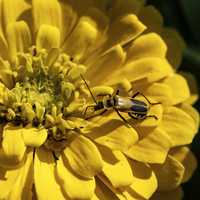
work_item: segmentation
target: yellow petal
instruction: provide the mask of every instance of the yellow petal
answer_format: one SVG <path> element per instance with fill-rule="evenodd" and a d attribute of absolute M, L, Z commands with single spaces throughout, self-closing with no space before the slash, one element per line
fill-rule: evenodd
<path fill-rule="evenodd" d="M 182 145 L 191 143 L 195 135 L 196 131 L 196 126 L 194 121 L 192 117 L 188 114 L 182 110 L 176 107 L 166 107 L 163 114 L 163 118 L 160 126 L 166 133 L 170 138 L 173 146 Z"/>
<path fill-rule="evenodd" d="M 153 32 L 160 33 L 162 29 L 163 23 L 163 18 L 159 11 L 154 7 L 150 5 L 151 6 L 147 6 L 143 7 L 143 8 L 139 14 L 139 19 L 148 27 L 146 31 L 149 32 Z"/>
<path fill-rule="evenodd" d="M 114 192 L 111 191 L 100 179 L 96 178 L 96 183 L 95 194 L 93 198 L 91 199 L 94 200 L 119 200 L 119 197 L 118 199 Z"/>
<path fill-rule="evenodd" d="M 175 75 L 166 78 L 163 82 L 164 84 L 168 85 L 171 89 L 173 97 L 173 105 L 175 105 L 185 101 L 185 100 L 189 98 L 190 94 L 189 88 L 187 83 L 183 76 L 182 76 L 178 74 L 173 74 Z M 177 84 L 174 84 L 175 83 Z"/>
<path fill-rule="evenodd" d="M 90 179 L 82 179 L 74 174 L 70 169 L 70 166 L 65 162 L 64 158 L 59 157 L 59 159 L 57 162 L 56 169 L 56 173 L 59 181 L 63 190 L 70 199 L 91 199 L 91 198 L 93 195 L 95 188 L 95 182 L 94 178 Z"/>
<path fill-rule="evenodd" d="M 157 57 L 164 58 L 166 54 L 167 48 L 164 42 L 158 34 L 154 33 L 148 33 L 150 34 L 146 34 L 139 37 L 135 40 L 128 46 L 127 53 L 127 57 L 126 61 L 127 63 L 132 61 L 138 59 L 146 57 Z"/>
<path fill-rule="evenodd" d="M 109 49 L 118 44 L 125 45 L 123 44 L 127 43 L 135 38 L 139 35 L 144 31 L 146 27 L 140 22 L 136 16 L 136 15 L 131 14 L 127 14 L 116 19 L 112 24 L 108 32 L 108 39 L 103 47 L 104 51 Z"/>
<path fill-rule="evenodd" d="M 127 188 L 127 192 L 131 193 L 132 191 L 135 192 L 145 199 L 149 199 L 156 190 L 157 188 L 157 180 L 155 175 L 151 168 L 146 164 L 131 160 L 129 161 L 131 166 L 133 175 L 133 179 L 132 184 L 128 187 Z"/>
<path fill-rule="evenodd" d="M 28 26 L 25 21 L 21 21 L 17 22 L 11 23 L 7 26 L 6 33 L 8 43 L 9 55 L 12 62 L 15 62 L 16 57 L 18 52 L 26 52 L 30 46 L 32 41 L 31 40 L 31 34 Z"/>
<path fill-rule="evenodd" d="M 59 29 L 50 25 L 41 25 L 39 31 L 37 35 L 36 42 L 36 46 L 40 49 L 46 48 L 45 49 L 49 50 L 53 48 L 58 48 L 60 45 L 60 33 Z"/>
<path fill-rule="evenodd" d="M 183 39 L 177 31 L 170 28 L 163 28 L 162 35 L 162 37 L 166 43 L 168 48 L 167 54 L 167 58 L 173 67 L 176 69 L 180 66 L 181 60 L 182 62 L 183 50 L 185 49 L 186 45 Z"/>
<path fill-rule="evenodd" d="M 194 155 L 190 150 L 189 148 L 185 147 L 180 147 L 173 149 L 170 151 L 170 155 L 174 157 L 173 158 L 180 162 L 184 167 L 185 169 L 183 178 L 182 182 L 187 182 L 192 176 L 194 171 L 197 167 L 197 161 Z"/>
<path fill-rule="evenodd" d="M 173 97 L 171 88 L 167 84 L 161 83 L 153 83 L 153 84 L 146 88 L 143 93 L 149 98 L 154 100 L 155 102 L 159 102 L 163 104 L 164 106 L 168 106 L 173 104 Z"/>
<path fill-rule="evenodd" d="M 99 85 L 106 82 L 105 81 L 105 80 L 108 75 L 108 74 L 112 74 L 113 72 L 118 70 L 121 66 L 125 59 L 125 53 L 123 49 L 120 45 L 116 45 L 112 50 L 100 57 L 94 62 L 86 73 L 86 77 L 90 82 L 91 80 L 91 86 Z"/>
<path fill-rule="evenodd" d="M 2 168 L 0 168 L 0 178 L 1 176 L 0 181 L 0 199 L 8 199 L 8 197 L 9 193 L 13 190 L 13 186 L 17 180 L 20 175 L 21 169 L 23 168 L 23 164 L 22 167 L 15 168 L 10 170 Z"/>
<path fill-rule="evenodd" d="M 89 7 L 84 14 L 86 16 L 90 17 L 95 23 L 95 27 L 97 28 L 98 32 L 97 38 L 94 44 L 89 47 L 85 53 L 83 59 L 82 63 L 83 62 L 86 60 L 97 60 L 93 57 L 95 56 L 99 56 L 99 50 L 101 50 L 101 46 L 105 40 L 106 38 L 106 32 L 109 26 L 109 19 L 105 13 L 103 12 L 98 8 L 94 7 Z M 87 64 L 86 66 L 88 66 Z"/>
<path fill-rule="evenodd" d="M 107 94 L 112 95 L 114 91 L 114 89 L 112 87 L 106 86 L 98 86 L 91 88 L 91 90 L 94 96 L 103 95 L 109 95 Z"/>
<path fill-rule="evenodd" d="M 178 107 L 180 108 L 185 112 L 190 115 L 193 119 L 195 124 L 196 129 L 196 133 L 198 131 L 200 123 L 200 116 L 198 110 L 197 110 L 189 104 L 185 103 L 183 103 Z"/>
<path fill-rule="evenodd" d="M 103 161 L 103 167 L 102 171 L 103 173 L 115 188 L 126 186 L 130 185 L 132 183 L 133 177 L 130 165 L 129 165 L 128 161 L 124 155 L 119 151 L 115 151 L 111 152 L 109 149 L 105 148 L 100 148 L 101 152 L 100 150 L 104 163 Z"/>
<path fill-rule="evenodd" d="M 2 95 L 1 100 L 2 104 L 3 102 L 3 100 L 5 104 L 5 100 L 2 99 L 4 99 L 3 96 L 5 97 L 5 96 L 8 91 L 8 89 L 9 89 L 13 88 L 14 84 L 13 75 L 12 77 L 13 73 L 13 72 L 11 67 L 9 63 L 10 62 L 3 60 L 0 56 L 0 80 L 1 80 L 3 84 L 1 84 L 1 92 L 4 92 L 0 94 Z"/>
<path fill-rule="evenodd" d="M 60 183 L 58 183 L 56 178 L 55 175 L 55 162 L 53 156 L 51 152 L 46 150 L 43 148 L 38 148 L 40 149 L 36 149 L 34 160 L 34 180 L 36 192 L 38 199 L 43 200 L 51 199 L 56 200 L 66 200 L 66 197 L 64 197 L 60 187 Z M 52 191 L 54 192 L 49 192 Z"/>
<path fill-rule="evenodd" d="M 47 25 L 51 25 L 55 27 L 60 28 L 61 26 L 61 9 L 58 1 L 56 0 L 33 0 L 32 3 L 33 10 L 32 8 L 34 24 L 35 32 L 37 32 L 40 28 L 40 26 L 45 24 Z"/>
<path fill-rule="evenodd" d="M 78 17 L 76 12 L 74 8 L 72 7 L 71 3 L 70 3 L 66 1 L 60 1 L 61 11 L 62 20 L 61 21 L 62 23 L 60 31 L 61 29 L 61 43 L 63 43 L 65 41 L 69 34 L 72 30 L 75 25 L 75 24 L 77 21 L 77 17 Z"/>
<path fill-rule="evenodd" d="M 2 8 L 3 8 L 2 12 L 3 26 L 4 30 L 6 30 L 7 26 L 11 23 L 13 23 L 18 20 L 17 19 L 23 12 L 27 10 L 31 7 L 29 3 L 25 0 L 14 0 L 16 1 L 10 0 L 2 0 Z"/>
<path fill-rule="evenodd" d="M 130 149 L 125 152 L 127 156 L 133 159 L 141 162 L 154 163 L 162 163 L 165 161 L 168 151 L 171 146 L 171 142 L 169 138 L 164 131 L 158 128 L 156 128 L 144 138 L 138 141 L 138 143 L 134 144 Z"/>
<path fill-rule="evenodd" d="M 27 157 L 25 162 L 23 166 L 21 167 L 19 175 L 16 180 L 14 184 L 12 185 L 12 189 L 8 196 L 8 199 L 11 200 L 16 200 L 16 198 L 18 198 L 22 200 L 28 200 L 28 197 L 30 200 L 30 196 L 29 195 L 31 194 L 33 183 L 33 154 L 32 149 L 28 154 L 27 152 Z"/>
<path fill-rule="evenodd" d="M 23 141 L 21 133 L 22 132 L 20 127 L 16 127 L 11 125 L 6 125 L 4 128 L 3 133 L 2 150 L 0 154 L 0 161 L 1 159 L 0 165 L 3 166 L 10 166 L 19 164 L 22 160 L 24 156 L 26 149 L 26 147 Z"/>
<path fill-rule="evenodd" d="M 70 166 L 76 174 L 80 175 L 81 177 L 90 178 L 91 178 L 99 172 L 101 171 L 102 167 L 102 159 L 100 153 L 97 148 L 90 140 L 83 136 L 77 136 L 69 145 L 64 151 L 64 155 L 65 155 L 68 161 Z"/>
<path fill-rule="evenodd" d="M 8 45 L 6 40 L 2 32 L 0 30 L 0 54 L 2 58 L 7 59 L 8 59 Z"/>
<path fill-rule="evenodd" d="M 151 83 L 162 79 L 166 77 L 171 75 L 173 72 L 171 67 L 168 62 L 164 59 L 158 58 L 144 58 L 132 62 L 128 64 L 125 66 L 115 74 L 109 76 L 111 77 L 106 78 L 106 80 L 108 79 L 108 84 L 110 81 L 109 80 L 116 79 L 121 79 L 125 77 L 130 81 L 136 81 L 141 80 L 146 78 L 149 83 Z"/>
<path fill-rule="evenodd" d="M 180 74 L 186 79 L 190 90 L 190 96 L 186 101 L 186 103 L 193 104 L 197 102 L 195 101 L 197 101 L 199 97 L 198 86 L 197 81 L 195 77 L 192 73 L 188 72 L 181 72 Z"/>
<path fill-rule="evenodd" d="M 184 166 L 178 161 L 171 156 L 169 155 L 166 160 L 165 163 L 161 164 L 152 164 L 151 166 L 153 170 L 156 175 L 158 182 L 158 190 L 161 191 L 168 191 L 172 190 L 176 188 L 180 185 L 183 178 L 184 172 Z"/>
<path fill-rule="evenodd" d="M 99 144 L 103 145 L 113 150 L 118 150 L 123 151 L 127 150 L 130 146 L 136 143 L 138 139 L 138 135 L 136 131 L 132 128 L 126 124 L 122 120 L 116 113 L 113 113 L 105 117 L 101 116 L 100 117 L 93 120 L 93 122 L 98 125 L 92 129 L 91 130 L 87 135 L 89 137 Z"/>
<path fill-rule="evenodd" d="M 46 140 L 47 138 L 47 130 L 43 128 L 44 129 L 40 129 L 28 127 L 26 129 L 26 127 L 22 129 L 22 134 L 23 140 L 26 146 L 37 147 L 41 146 Z"/>
<path fill-rule="evenodd" d="M 154 193 L 153 198 L 152 196 L 151 200 L 182 200 L 184 195 L 183 193 L 183 189 L 182 191 L 181 187 L 179 187 L 175 189 L 170 191 L 162 192 L 158 192 Z"/>
<path fill-rule="evenodd" d="M 133 13 L 137 15 L 143 5 L 143 1 L 141 0 L 140 1 L 134 0 L 125 0 L 127 1 L 122 0 L 118 0 L 113 3 L 112 2 L 112 7 L 109 11 L 109 12 L 111 19 L 115 19 L 119 16 L 125 15 L 125 14 L 129 13 Z"/>
<path fill-rule="evenodd" d="M 113 196 L 111 193 L 107 195 L 111 197 L 111 196 L 114 198 L 112 199 L 127 200 L 127 198 L 120 190 L 113 187 L 109 181 L 110 180 L 105 179 L 107 178 L 101 174 L 99 174 L 96 180 L 97 181 L 99 178 L 99 181 L 103 182 L 100 184 L 102 187 L 102 189 L 104 184 L 107 188 L 108 188 L 107 191 L 106 190 L 105 188 L 106 193 L 107 193 L 108 189 L 114 194 Z M 132 199 L 130 200 L 134 200 L 136 199 Z M 96 182 L 98 183 L 99 183 L 101 182 Z M 110 200 L 109 198 L 108 200 Z"/>
<path fill-rule="evenodd" d="M 90 7 L 94 6 L 94 0 L 85 0 L 84 2 L 81 0 L 77 0 L 75 1 L 69 1 L 73 8 L 75 8 L 75 9 L 79 16 L 80 16 L 84 15 L 86 10 Z"/>
<path fill-rule="evenodd" d="M 67 39 L 65 43 L 63 45 L 63 49 L 71 56 L 76 60 L 80 60 L 86 52 L 90 46 L 94 45 L 97 39 L 98 35 L 98 31 L 96 23 L 92 18 L 86 16 L 82 16 L 84 17 L 81 17 L 78 23 L 71 34 L 70 35 Z"/>

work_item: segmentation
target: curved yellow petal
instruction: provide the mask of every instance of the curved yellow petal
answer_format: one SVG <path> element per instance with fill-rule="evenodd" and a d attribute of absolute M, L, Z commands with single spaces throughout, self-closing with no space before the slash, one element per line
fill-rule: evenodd
<path fill-rule="evenodd" d="M 7 59 L 8 59 L 8 45 L 6 40 L 4 36 L 2 31 L 0 29 L 0 54 L 2 58 Z"/>
<path fill-rule="evenodd" d="M 107 86 L 98 86 L 91 88 L 91 90 L 94 96 L 103 95 L 112 95 L 114 91 L 115 90 L 111 87 Z"/>
<path fill-rule="evenodd" d="M 184 48 L 185 50 L 186 45 L 183 39 L 177 31 L 170 28 L 163 28 L 162 33 L 161 32 L 162 37 L 166 43 L 168 48 L 167 54 L 167 58 L 173 67 L 177 70 L 180 65 L 182 60 L 183 52 Z"/>
<path fill-rule="evenodd" d="M 105 80 L 109 79 L 108 80 L 107 82 L 112 84 L 114 79 L 115 80 L 121 79 L 125 77 L 130 81 L 132 81 L 132 82 L 144 79 L 147 79 L 147 82 L 150 83 L 160 80 L 168 76 L 172 75 L 173 71 L 172 68 L 166 60 L 156 57 L 158 58 L 145 58 L 134 61 L 126 65 L 120 70 L 118 70 L 118 72 L 112 75 L 112 74 Z"/>
<path fill-rule="evenodd" d="M 124 122 L 116 113 L 111 113 L 110 115 L 106 116 L 105 117 L 101 116 L 93 120 L 93 123 L 97 124 L 97 126 L 91 129 L 89 133 L 86 135 L 89 137 L 99 144 L 107 147 L 113 150 L 117 150 L 124 151 L 128 149 L 131 145 L 135 144 L 138 140 L 138 135 L 136 131 L 132 128 L 126 124 Z"/>
<path fill-rule="evenodd" d="M 183 189 L 182 191 L 181 187 L 179 187 L 175 189 L 170 191 L 162 192 L 158 192 L 154 193 L 154 194 L 151 199 L 152 200 L 182 200 L 184 195 L 183 193 Z"/>
<path fill-rule="evenodd" d="M 185 103 L 183 103 L 178 107 L 180 108 L 185 112 L 190 115 L 193 119 L 195 124 L 196 129 L 196 133 L 198 131 L 200 124 L 200 115 L 198 111 L 199 110 L 197 110 L 189 104 Z"/>
<path fill-rule="evenodd" d="M 3 27 L 4 31 L 6 30 L 8 25 L 17 21 L 17 20 L 24 11 L 29 9 L 31 6 L 29 2 L 25 0 L 14 0 L 16 1 L 10 0 L 2 0 L 2 13 Z"/>
<path fill-rule="evenodd" d="M 21 127 L 16 127 L 9 124 L 5 126 L 3 130 L 3 134 L 2 149 L 0 155 L 0 166 L 4 166 L 4 167 L 8 166 L 12 166 L 10 167 L 17 165 L 23 160 L 26 149 L 21 133 L 22 133 Z"/>
<path fill-rule="evenodd" d="M 139 19 L 147 26 L 147 30 L 145 31 L 150 32 L 154 32 L 159 33 L 161 32 L 163 27 L 162 28 L 163 24 L 163 18 L 159 11 L 154 7 L 150 5 L 148 6 L 146 6 L 142 8 L 140 13 L 139 14 Z"/>
<path fill-rule="evenodd" d="M 16 180 L 14 184 L 12 185 L 12 189 L 9 194 L 7 199 L 11 200 L 15 200 L 18 198 L 22 200 L 27 200 L 31 199 L 30 197 L 32 189 L 33 183 L 33 154 L 32 149 L 28 154 L 27 152 L 27 157 L 25 162 L 23 166 L 21 167 L 19 175 Z"/>
<path fill-rule="evenodd" d="M 112 9 L 109 10 L 109 14 L 111 18 L 111 19 L 115 19 L 119 16 L 122 16 L 128 13 L 133 13 L 137 15 L 143 5 L 143 1 L 141 0 L 140 1 L 136 0 L 125 0 L 127 1 L 122 0 L 118 0 L 113 3 L 112 4 Z M 108 0 L 108 4 L 110 3 Z"/>
<path fill-rule="evenodd" d="M 119 199 L 115 194 L 115 193 L 110 190 L 99 178 L 96 178 L 96 183 L 95 194 L 93 198 L 91 199 L 94 200 L 112 200 L 110 199 L 115 200 L 119 200 Z"/>
<path fill-rule="evenodd" d="M 100 153 L 94 143 L 93 144 L 90 140 L 83 136 L 77 136 L 77 137 L 73 139 L 69 145 L 65 148 L 64 153 L 65 156 L 68 161 L 70 166 L 76 174 L 81 175 L 79 176 L 87 178 L 91 178 L 95 175 L 102 170 L 102 166 L 103 164 L 102 159 Z"/>
<path fill-rule="evenodd" d="M 128 157 L 141 162 L 154 163 L 163 163 L 165 160 L 170 147 L 171 147 L 171 142 L 169 138 L 164 131 L 159 128 L 157 128 L 155 129 L 145 137 L 140 140 L 124 153 L 128 156 Z"/>
<path fill-rule="evenodd" d="M 185 172 L 184 170 L 184 175 L 182 181 L 183 182 L 187 182 L 192 176 L 194 171 L 197 167 L 197 161 L 194 155 L 190 150 L 188 147 L 179 147 L 174 149 L 173 148 L 170 152 L 170 155 L 178 161 L 184 166 Z"/>
<path fill-rule="evenodd" d="M 188 114 L 182 110 L 176 107 L 166 107 L 163 114 L 163 118 L 160 127 L 161 125 L 161 127 L 171 139 L 172 143 L 173 146 L 182 145 L 188 144 L 191 143 L 195 135 L 196 131 L 196 125 L 192 117 Z"/>
<path fill-rule="evenodd" d="M 95 182 L 94 178 L 88 179 L 83 179 L 75 175 L 70 169 L 70 167 L 64 159 L 66 158 L 63 158 L 59 157 L 59 160 L 57 161 L 56 168 L 56 172 L 58 179 L 61 184 L 59 185 L 63 188 L 62 189 L 70 199 L 83 199 L 83 200 L 87 199 L 91 199 L 91 198 L 93 195 L 95 188 Z"/>
<path fill-rule="evenodd" d="M 196 103 L 197 99 L 198 101 L 199 95 L 198 86 L 197 81 L 195 77 L 192 73 L 188 72 L 183 72 L 179 73 L 187 80 L 187 83 L 189 87 L 190 91 L 190 96 L 186 101 L 186 103 L 192 104 Z"/>
<path fill-rule="evenodd" d="M 12 169 L 8 170 L 10 169 L 1 168 L 0 166 L 0 178 L 1 176 L 0 181 L 0 199 L 8 199 L 8 196 L 11 191 L 12 191 L 13 187 L 13 186 L 17 180 L 20 175 L 21 170 L 23 167 L 22 168 L 20 167 Z"/>
<path fill-rule="evenodd" d="M 68 2 L 72 5 L 73 9 L 74 7 L 79 16 L 82 16 L 88 8 L 94 6 L 94 0 L 85 0 L 84 2 L 81 0 L 78 0 L 74 1 L 70 1 Z"/>
<path fill-rule="evenodd" d="M 156 57 L 165 58 L 165 57 L 167 50 L 166 44 L 164 42 L 158 34 L 154 33 L 149 33 L 139 37 L 130 44 L 127 49 L 127 54 L 126 63 L 128 63 L 137 59 L 143 58 L 146 57 Z"/>
<path fill-rule="evenodd" d="M 11 67 L 9 63 L 10 62 L 3 60 L 0 56 L 0 77 L 1 83 L 2 81 L 0 88 L 2 89 L 0 89 L 2 93 L 1 94 L 1 102 L 2 104 L 4 100 L 4 104 L 6 98 L 4 98 L 8 93 L 8 87 L 9 89 L 13 88 L 14 81 L 12 76 L 13 74 L 12 68 Z"/>
<path fill-rule="evenodd" d="M 51 152 L 46 150 L 43 148 L 38 148 L 35 153 L 34 162 L 34 180 L 37 197 L 38 199 L 43 200 L 51 199 L 58 200 L 66 200 L 66 198 L 63 194 L 60 185 L 55 176 L 55 162 L 53 156 Z M 49 192 L 52 191 L 54 192 Z"/>
<path fill-rule="evenodd" d="M 104 51 L 108 50 L 109 49 L 118 44 L 123 45 L 127 43 L 135 38 L 139 35 L 144 31 L 146 27 L 140 22 L 136 15 L 132 14 L 126 14 L 126 15 L 118 17 L 111 25 L 109 30 L 108 31 L 108 39 L 103 47 Z"/>
<path fill-rule="evenodd" d="M 91 81 L 91 86 L 97 85 L 100 84 L 105 83 L 105 79 L 111 74 L 119 69 L 123 63 L 126 55 L 121 45 L 116 45 L 118 46 L 113 47 L 113 49 L 109 51 L 109 52 L 101 56 L 95 60 L 95 61 L 87 71 L 85 75 L 88 80 Z"/>
<path fill-rule="evenodd" d="M 52 49 L 53 48 L 59 48 L 60 44 L 60 33 L 59 29 L 53 26 L 49 25 L 41 25 L 37 35 L 36 41 L 36 45 L 39 49 L 43 49 L 44 48 L 48 50 Z"/>
<path fill-rule="evenodd" d="M 31 39 L 31 35 L 30 30 L 27 24 L 23 21 L 18 21 L 20 22 L 16 22 L 10 23 L 7 27 L 6 32 L 6 36 L 7 38 L 9 55 L 12 62 L 15 62 L 16 58 L 18 52 L 26 52 L 30 46 L 32 42 Z"/>
<path fill-rule="evenodd" d="M 112 195 L 113 199 L 126 200 L 127 200 L 127 199 L 126 195 L 124 195 L 122 190 L 121 192 L 119 188 L 118 189 L 114 188 L 106 177 L 101 174 L 100 173 L 96 179 L 97 182 L 98 180 L 100 181 L 96 183 L 99 183 L 102 188 L 105 188 L 106 194 L 107 192 L 106 197 L 107 195 L 111 197 Z M 109 190 L 109 195 L 108 193 Z M 106 188 L 107 186 L 107 190 Z M 113 192 L 113 196 L 112 194 Z M 135 200 L 134 198 L 133 200 Z"/>
<path fill-rule="evenodd" d="M 71 32 L 77 21 L 77 17 L 78 17 L 76 12 L 74 8 L 72 6 L 68 1 L 60 1 L 61 11 L 62 20 L 61 21 L 62 24 L 60 29 L 61 31 L 61 44 L 65 41 L 69 34 Z"/>
<path fill-rule="evenodd" d="M 64 43 L 62 47 L 64 50 L 65 51 L 76 60 L 80 60 L 84 55 L 87 51 L 89 47 L 95 44 L 96 41 L 97 43 L 98 32 L 97 25 L 95 21 L 95 20 L 88 16 L 84 16 L 80 18 L 79 21 L 70 35 Z"/>
<path fill-rule="evenodd" d="M 149 199 L 152 195 L 157 189 L 157 180 L 155 175 L 152 169 L 146 164 L 131 160 L 129 160 L 129 162 L 131 166 L 133 175 L 133 179 L 132 184 L 128 187 L 127 188 L 127 192 L 131 193 L 131 191 L 135 192 L 145 199 Z"/>
<path fill-rule="evenodd" d="M 61 26 L 61 9 L 58 0 L 33 0 L 32 3 L 32 7 L 34 26 L 35 32 L 37 32 L 40 28 L 41 25 L 50 25 L 58 28 L 58 30 Z"/>
<path fill-rule="evenodd" d="M 124 155 L 119 151 L 115 151 L 111 152 L 109 149 L 105 148 L 100 148 L 101 155 L 104 162 L 103 163 L 103 167 L 102 172 L 107 178 L 115 188 L 117 188 L 127 186 L 131 184 L 133 180 L 133 177 L 130 165 L 129 165 L 128 161 Z"/>
<path fill-rule="evenodd" d="M 84 54 L 82 61 L 83 62 L 87 61 L 87 62 L 96 60 L 95 56 L 99 57 L 97 56 L 101 55 L 102 51 L 101 47 L 106 38 L 106 33 L 108 29 L 110 20 L 106 14 L 106 13 L 101 11 L 99 8 L 93 7 L 89 7 L 84 14 L 84 15 L 89 17 L 90 18 L 95 22 L 95 26 L 98 31 L 97 39 L 96 39 L 95 43 L 90 46 Z M 85 65 L 88 66 L 88 64 Z"/>
<path fill-rule="evenodd" d="M 177 188 L 181 183 L 183 178 L 184 172 L 184 166 L 178 161 L 174 158 L 171 156 L 169 154 L 164 164 L 152 164 L 151 166 L 157 178 L 158 182 L 158 190 L 161 191 L 169 191 Z"/>
<path fill-rule="evenodd" d="M 22 137 L 24 142 L 26 146 L 37 147 L 41 146 L 46 140 L 47 138 L 47 134 L 48 136 L 47 130 L 43 128 L 43 129 L 34 128 L 28 127 L 24 127 L 22 130 Z"/>
<path fill-rule="evenodd" d="M 166 78 L 162 83 L 163 83 L 169 86 L 171 89 L 173 97 L 173 105 L 175 105 L 185 101 L 186 100 L 190 97 L 190 93 L 189 88 L 187 82 L 184 78 L 184 77 L 178 74 L 173 74 L 175 75 Z"/>
<path fill-rule="evenodd" d="M 167 106 L 172 105 L 174 100 L 173 99 L 172 91 L 170 87 L 171 86 L 167 86 L 169 85 L 162 83 L 158 83 L 156 82 L 146 88 L 143 93 L 149 98 L 154 100 L 155 102 L 159 102 L 163 104 L 165 106 Z"/>

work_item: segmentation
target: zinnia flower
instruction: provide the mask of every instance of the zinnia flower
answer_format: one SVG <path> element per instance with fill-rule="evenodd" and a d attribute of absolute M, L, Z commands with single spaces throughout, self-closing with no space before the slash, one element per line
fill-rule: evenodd
<path fill-rule="evenodd" d="M 145 7 L 143 1 L 137 0 L 100 1 L 96 0 L 31 0 L 0 0 L 0 81 L 0 123 L 1 127 L 0 166 L 0 199 L 29 199 L 36 198 L 40 200 L 87 199 L 97 200 L 138 199 L 181 199 L 182 195 L 180 185 L 188 180 L 196 167 L 196 160 L 187 145 L 191 143 L 195 134 L 198 130 L 199 116 L 197 112 L 192 106 L 197 96 L 186 81 L 188 76 L 176 72 L 181 60 L 184 43 L 176 32 L 170 29 L 163 28 L 162 18 L 156 9 L 150 6 Z M 102 115 L 100 110 L 94 110 L 95 101 L 102 102 L 105 106 L 105 100 L 117 92 L 126 99 L 139 91 L 142 95 L 134 97 L 150 107 L 145 119 L 132 118 L 126 113 L 112 108 Z M 152 105 L 148 101 L 159 104 Z"/>

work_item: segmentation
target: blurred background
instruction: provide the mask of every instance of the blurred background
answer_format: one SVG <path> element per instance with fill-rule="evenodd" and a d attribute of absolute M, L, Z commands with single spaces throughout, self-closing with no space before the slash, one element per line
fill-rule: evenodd
<path fill-rule="evenodd" d="M 199 85 L 198 89 L 200 94 L 200 0 L 166 0 L 168 1 L 160 0 L 147 0 L 147 3 L 155 6 L 162 14 L 164 18 L 165 26 L 172 27 L 178 30 L 183 37 L 187 45 L 187 47 L 184 53 L 184 56 L 182 64 L 180 68 L 181 71 L 188 71 L 192 73 L 196 78 Z M 196 136 L 191 146 L 192 150 L 197 157 L 199 166 L 192 178 L 189 182 L 183 185 L 185 195 L 184 200 L 193 200 L 200 199 L 200 131 Z M 194 106 L 200 111 L 200 100 Z"/>

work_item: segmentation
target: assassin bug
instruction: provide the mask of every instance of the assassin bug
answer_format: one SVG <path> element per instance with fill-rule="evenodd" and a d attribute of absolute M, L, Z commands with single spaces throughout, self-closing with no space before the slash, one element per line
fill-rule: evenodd
<path fill-rule="evenodd" d="M 107 97 L 100 101 L 97 101 L 92 93 L 92 92 L 89 87 L 89 86 L 83 76 L 81 74 L 81 77 L 85 83 L 85 84 L 89 91 L 95 104 L 94 105 L 90 105 L 86 107 L 84 115 L 86 115 L 88 108 L 93 107 L 95 112 L 96 111 L 101 110 L 103 111 L 97 115 L 101 115 L 103 114 L 107 111 L 111 109 L 115 110 L 116 112 L 119 116 L 124 122 L 128 123 L 126 119 L 119 113 L 121 112 L 128 113 L 129 116 L 134 119 L 138 119 L 142 120 L 151 117 L 156 119 L 157 121 L 157 116 L 153 115 L 148 115 L 148 112 L 150 108 L 145 102 L 134 98 L 139 95 L 140 95 L 144 97 L 148 103 L 149 105 L 153 105 L 162 104 L 160 103 L 154 103 L 150 102 L 146 96 L 139 92 L 135 93 L 132 97 L 124 97 L 119 95 L 119 90 L 117 90 L 115 94 L 112 97 L 110 94 L 106 95 L 102 95 Z M 94 117 L 94 116 L 90 117 L 85 118 L 88 119 Z"/>

